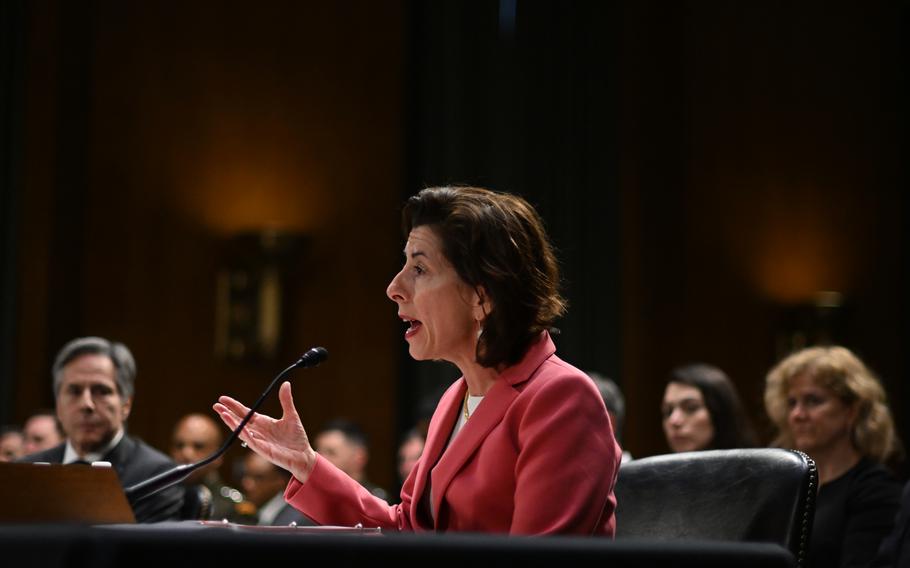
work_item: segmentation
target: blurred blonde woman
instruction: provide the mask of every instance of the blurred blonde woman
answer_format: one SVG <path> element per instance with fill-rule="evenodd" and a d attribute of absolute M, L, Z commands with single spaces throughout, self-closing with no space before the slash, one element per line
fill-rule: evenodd
<path fill-rule="evenodd" d="M 882 464 L 899 451 L 899 444 L 883 387 L 870 370 L 847 348 L 835 346 L 803 349 L 785 358 L 766 376 L 765 409 L 778 431 L 773 445 L 804 451 L 815 460 L 818 468 L 820 486 L 810 545 L 809 566 L 826 567 L 866 565 L 873 559 L 881 541 L 891 528 L 899 502 L 901 485 Z"/>

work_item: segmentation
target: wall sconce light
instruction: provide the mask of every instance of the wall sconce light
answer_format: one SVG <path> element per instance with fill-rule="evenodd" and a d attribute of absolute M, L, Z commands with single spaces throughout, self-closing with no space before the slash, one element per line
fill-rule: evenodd
<path fill-rule="evenodd" d="M 225 361 L 248 363 L 273 360 L 279 352 L 282 335 L 288 269 L 298 253 L 303 239 L 300 235 L 269 229 L 260 231 L 237 234 L 224 242 L 216 280 L 215 332 L 215 355 Z"/>
<path fill-rule="evenodd" d="M 817 291 L 811 301 L 784 307 L 781 312 L 781 320 L 778 326 L 776 352 L 778 359 L 782 358 L 796 350 L 815 345 L 828 345 L 844 342 L 843 331 L 844 308 L 845 302 L 843 295 L 836 291 Z"/>

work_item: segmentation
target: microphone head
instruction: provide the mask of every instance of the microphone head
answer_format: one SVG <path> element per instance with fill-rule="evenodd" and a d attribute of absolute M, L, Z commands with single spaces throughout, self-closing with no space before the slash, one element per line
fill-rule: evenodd
<path fill-rule="evenodd" d="M 302 367 L 307 368 L 316 366 L 328 359 L 328 353 L 326 349 L 322 347 L 315 347 L 310 349 L 300 357 L 296 364 L 297 367 Z"/>

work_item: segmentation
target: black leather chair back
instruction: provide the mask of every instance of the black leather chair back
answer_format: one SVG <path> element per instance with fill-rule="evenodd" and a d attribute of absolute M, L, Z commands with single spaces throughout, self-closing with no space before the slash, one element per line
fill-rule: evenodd
<path fill-rule="evenodd" d="M 699 539 L 772 542 L 782 545 L 793 553 L 799 566 L 805 565 L 818 485 L 815 462 L 803 453 L 790 450 L 764 448 L 702 451 L 655 456 L 631 461 L 621 466 L 615 490 L 617 501 L 617 538 L 638 537 L 653 539 Z"/>

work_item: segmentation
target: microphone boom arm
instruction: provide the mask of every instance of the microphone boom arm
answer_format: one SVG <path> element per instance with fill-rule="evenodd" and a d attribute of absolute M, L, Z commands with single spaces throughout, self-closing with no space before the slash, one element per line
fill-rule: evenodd
<path fill-rule="evenodd" d="M 182 481 L 194 471 L 214 461 L 224 454 L 231 444 L 238 438 L 240 433 L 274 388 L 293 370 L 299 367 L 307 368 L 316 366 L 327 359 L 328 355 L 327 350 L 321 347 L 314 347 L 308 351 L 295 362 L 276 376 L 254 404 L 240 423 L 217 451 L 205 458 L 192 464 L 183 464 L 127 488 L 124 491 L 129 502 L 133 503 L 148 497 Z"/>

